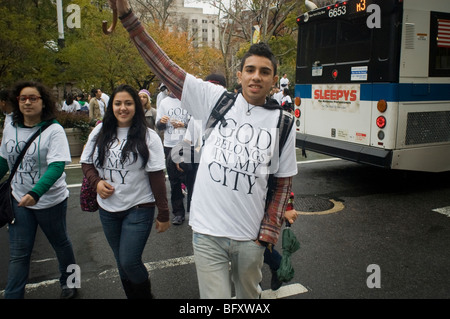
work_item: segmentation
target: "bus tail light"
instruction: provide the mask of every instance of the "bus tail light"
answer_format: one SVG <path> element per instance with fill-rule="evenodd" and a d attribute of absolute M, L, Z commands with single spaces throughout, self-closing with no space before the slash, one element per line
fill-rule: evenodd
<path fill-rule="evenodd" d="M 299 110 L 298 108 L 296 109 L 295 110 L 294 114 L 296 118 L 300 118 L 301 114 L 300 108 Z"/>
<path fill-rule="evenodd" d="M 301 104 L 301 98 L 297 96 L 296 98 L 295 96 L 294 102 L 297 107 L 299 107 Z"/>
<path fill-rule="evenodd" d="M 376 123 L 379 128 L 384 128 L 386 125 L 386 118 L 384 116 L 380 116 L 376 119 Z"/>
<path fill-rule="evenodd" d="M 332 72 L 332 76 L 335 81 L 338 75 L 338 72 L 335 68 Z"/>

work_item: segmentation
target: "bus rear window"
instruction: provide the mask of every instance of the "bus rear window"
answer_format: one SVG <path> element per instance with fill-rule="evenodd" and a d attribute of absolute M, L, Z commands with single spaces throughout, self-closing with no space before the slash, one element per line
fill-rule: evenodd
<path fill-rule="evenodd" d="M 431 12 L 430 27 L 431 40 L 430 45 L 430 55 L 429 72 L 431 77 L 446 77 L 450 76 L 450 14 L 446 13 Z"/>
<path fill-rule="evenodd" d="M 337 61 L 342 63 L 343 62 L 369 61 L 371 54 L 371 29 L 368 28 L 366 24 L 366 17 L 359 18 L 347 21 L 343 20 L 339 25 L 339 31 L 337 37 Z"/>
<path fill-rule="evenodd" d="M 322 65 L 364 61 L 369 61 L 371 54 L 371 29 L 367 28 L 365 17 L 348 20 L 341 19 L 337 24 L 335 20 L 329 20 L 321 21 L 316 23 L 304 24 L 300 27 L 299 47 L 298 66 L 302 66 L 311 67 L 314 62 L 319 61 Z"/>

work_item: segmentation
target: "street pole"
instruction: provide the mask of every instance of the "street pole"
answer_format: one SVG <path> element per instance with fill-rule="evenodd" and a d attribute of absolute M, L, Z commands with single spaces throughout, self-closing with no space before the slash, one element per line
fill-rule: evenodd
<path fill-rule="evenodd" d="M 58 44 L 60 48 L 64 48 L 65 45 L 64 40 L 64 26 L 63 15 L 62 0 L 56 0 L 57 8 L 57 12 L 58 32 Z"/>

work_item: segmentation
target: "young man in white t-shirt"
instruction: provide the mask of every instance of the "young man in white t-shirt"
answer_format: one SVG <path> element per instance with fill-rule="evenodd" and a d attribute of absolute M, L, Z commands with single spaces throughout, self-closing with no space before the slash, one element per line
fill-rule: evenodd
<path fill-rule="evenodd" d="M 272 88 L 278 81 L 276 60 L 267 45 L 261 43 L 252 46 L 241 62 L 241 68 L 237 75 L 242 87 L 242 93 L 238 93 L 234 104 L 224 117 L 224 122 L 218 122 L 204 144 L 195 183 L 189 222 L 193 230 L 193 248 L 201 298 L 231 298 L 231 280 L 234 284 L 237 298 L 259 298 L 261 291 L 259 284 L 262 279 L 263 254 L 266 247 L 276 244 L 284 221 L 283 217 L 292 187 L 292 177 L 297 174 L 295 147 L 295 131 L 292 127 L 279 159 L 277 126 L 280 115 L 278 103 L 271 104 L 266 98 Z M 197 78 L 187 73 L 172 61 L 147 32 L 131 9 L 127 0 L 109 0 L 110 6 L 117 11 L 120 19 L 140 53 L 152 70 L 181 101 L 182 106 L 197 120 L 202 120 L 204 130 L 212 109 L 224 92 L 224 88 Z M 275 192 L 265 209 L 269 174 L 275 174 Z"/>

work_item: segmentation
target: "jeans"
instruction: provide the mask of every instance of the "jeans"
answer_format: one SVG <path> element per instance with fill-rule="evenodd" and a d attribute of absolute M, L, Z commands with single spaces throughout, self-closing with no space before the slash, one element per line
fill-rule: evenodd
<path fill-rule="evenodd" d="M 238 241 L 227 238 L 211 236 L 193 232 L 193 240 L 194 256 L 198 279 L 200 294 L 200 298 L 205 299 L 227 299 L 231 298 L 231 284 L 234 283 L 236 298 L 241 299 L 255 299 L 260 297 L 261 291 L 259 284 L 262 279 L 262 274 L 261 270 L 263 263 L 263 258 L 265 247 L 259 245 L 252 241 Z"/>
<path fill-rule="evenodd" d="M 13 197 L 13 209 L 15 213 L 15 224 L 9 225 L 10 259 L 8 273 L 7 285 L 5 289 L 5 299 L 13 299 L 24 298 L 25 286 L 28 280 L 31 256 L 34 244 L 38 224 L 54 249 L 59 264 L 60 278 L 60 286 L 66 285 L 67 279 L 71 273 L 66 271 L 68 266 L 75 263 L 75 259 L 71 242 L 68 236 L 66 226 L 67 199 L 52 207 L 44 209 L 36 210 L 25 207 L 19 207 L 17 202 Z"/>
<path fill-rule="evenodd" d="M 180 216 L 185 217 L 185 210 L 183 200 L 184 200 L 184 196 L 182 192 L 181 184 L 185 181 L 185 173 L 179 171 L 177 168 L 170 155 L 172 148 L 164 147 L 164 150 L 166 158 L 166 167 L 170 185 L 171 193 L 171 199 L 170 197 L 172 208 L 172 212 L 174 216 Z"/>
<path fill-rule="evenodd" d="M 142 254 L 151 230 L 155 211 L 155 207 L 142 207 L 138 208 L 134 207 L 122 212 L 110 212 L 103 210 L 100 206 L 99 211 L 100 218 L 106 238 L 112 250 L 116 260 L 120 277 L 123 280 L 128 280 L 135 284 L 140 284 L 147 280 L 149 275 L 147 270 L 142 261 Z"/>

